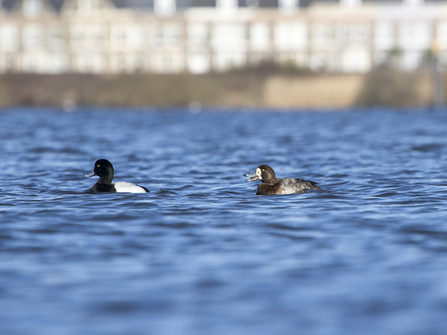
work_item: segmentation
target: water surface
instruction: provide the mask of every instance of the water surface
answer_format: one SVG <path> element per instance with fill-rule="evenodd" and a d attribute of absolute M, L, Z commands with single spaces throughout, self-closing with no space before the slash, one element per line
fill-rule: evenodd
<path fill-rule="evenodd" d="M 214 111 L 192 114 L 185 110 L 79 109 L 70 114 L 56 110 L 19 108 L 0 112 L 0 334 L 80 334 L 242 334 L 365 334 L 447 334 L 447 111 L 432 112 L 383 110 L 326 112 Z M 323 190 L 283 196 L 255 196 L 256 183 L 245 183 L 244 176 L 263 163 L 273 166 L 278 177 L 298 177 L 318 182 Z M 85 194 L 96 178 L 83 178 L 98 157 L 109 159 L 115 167 L 115 180 L 134 182 L 149 188 L 150 194 Z"/>

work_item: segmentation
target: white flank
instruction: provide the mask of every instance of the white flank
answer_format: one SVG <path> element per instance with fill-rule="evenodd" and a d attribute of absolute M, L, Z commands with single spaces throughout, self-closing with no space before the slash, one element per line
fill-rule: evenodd
<path fill-rule="evenodd" d="M 114 185 L 117 192 L 122 193 L 147 193 L 143 188 L 135 184 L 127 182 L 115 182 Z"/>

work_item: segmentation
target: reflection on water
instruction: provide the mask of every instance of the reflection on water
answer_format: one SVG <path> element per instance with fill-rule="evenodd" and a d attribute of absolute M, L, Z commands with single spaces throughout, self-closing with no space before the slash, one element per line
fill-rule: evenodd
<path fill-rule="evenodd" d="M 402 112 L 390 111 L 312 113 L 238 112 L 191 113 L 188 109 L 159 112 L 123 110 L 77 110 L 73 113 L 18 109 L 0 113 L 0 279 L 0 332 L 4 334 L 298 334 L 374 334 L 445 334 L 447 330 L 447 265 L 447 188 L 446 173 L 447 151 L 447 113 Z M 243 175 L 263 162 L 272 166 L 279 177 L 297 177 L 316 181 L 323 189 L 296 195 L 255 197 L 257 183 L 246 183 Z M 96 180 L 83 177 L 97 158 L 108 158 L 115 166 L 115 180 L 135 182 L 152 190 L 147 194 L 83 194 Z"/>

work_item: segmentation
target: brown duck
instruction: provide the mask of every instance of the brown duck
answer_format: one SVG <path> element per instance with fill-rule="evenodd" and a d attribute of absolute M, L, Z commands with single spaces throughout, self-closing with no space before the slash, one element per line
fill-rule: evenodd
<path fill-rule="evenodd" d="M 263 164 L 257 167 L 254 173 L 244 175 L 245 177 L 250 178 L 247 182 L 261 180 L 261 184 L 258 186 L 256 194 L 261 195 L 287 194 L 302 193 L 306 190 L 311 189 L 320 189 L 316 182 L 295 178 L 277 178 L 273 169 L 268 165 Z"/>

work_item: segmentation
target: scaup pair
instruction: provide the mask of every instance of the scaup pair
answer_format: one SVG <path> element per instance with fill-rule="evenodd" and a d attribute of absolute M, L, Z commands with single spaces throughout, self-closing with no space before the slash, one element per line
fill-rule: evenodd
<path fill-rule="evenodd" d="M 256 194 L 261 195 L 290 194 L 301 193 L 309 189 L 320 189 L 316 182 L 295 178 L 277 178 L 273 169 L 268 165 L 262 164 L 253 173 L 244 175 L 246 177 L 251 178 L 246 182 L 260 180 L 261 184 L 258 186 Z M 112 183 L 114 175 L 113 165 L 107 159 L 100 159 L 95 162 L 94 170 L 90 173 L 85 175 L 85 177 L 99 176 L 101 178 L 91 187 L 90 191 L 95 192 L 115 192 L 138 193 L 146 193 L 150 191 L 146 188 L 132 183 L 124 182 L 120 182 Z"/>
<path fill-rule="evenodd" d="M 85 175 L 85 177 L 99 176 L 100 178 L 90 189 L 89 191 L 94 192 L 114 192 L 137 193 L 146 193 L 150 191 L 146 188 L 132 183 L 126 182 L 118 182 L 112 183 L 114 175 L 114 169 L 112 164 L 108 160 L 104 159 L 100 159 L 95 162 L 93 171 Z"/>
<path fill-rule="evenodd" d="M 258 186 L 256 194 L 259 195 L 265 195 L 288 194 L 301 193 L 305 190 L 314 189 L 320 189 L 316 182 L 295 178 L 277 178 L 273 169 L 268 165 L 263 164 L 258 166 L 254 173 L 243 175 L 250 179 L 245 182 L 260 180 L 261 184 Z"/>

